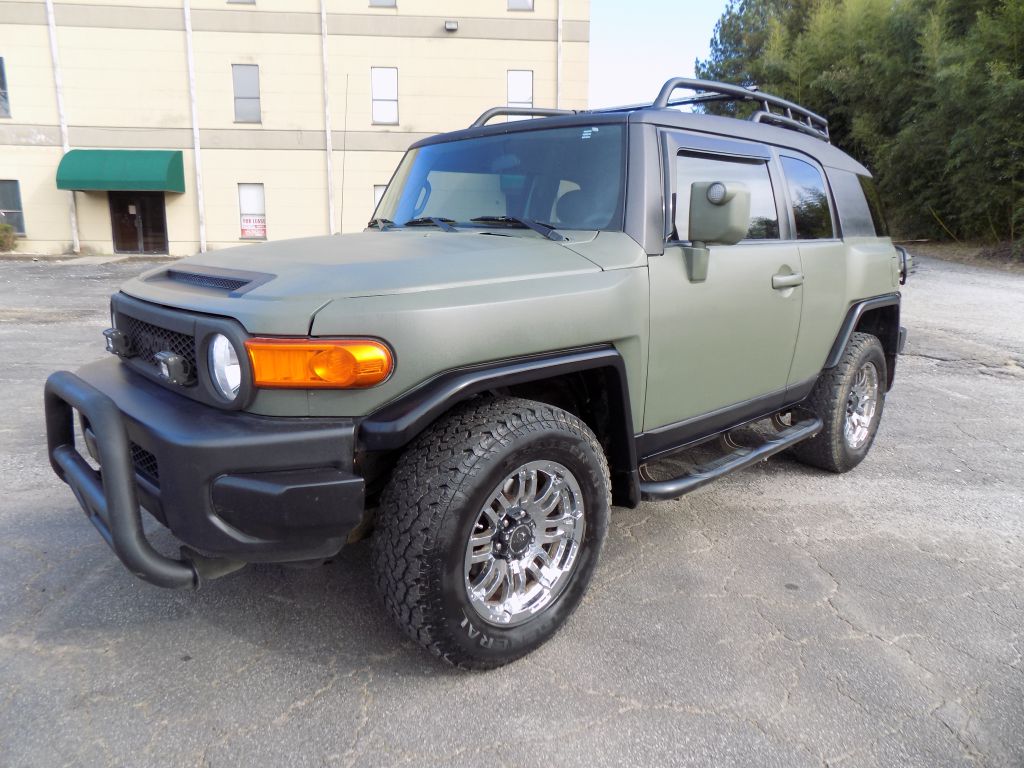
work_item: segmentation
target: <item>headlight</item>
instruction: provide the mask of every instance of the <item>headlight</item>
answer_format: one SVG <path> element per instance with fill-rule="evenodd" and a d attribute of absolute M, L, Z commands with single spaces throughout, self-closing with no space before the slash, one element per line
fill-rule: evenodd
<path fill-rule="evenodd" d="M 235 347 L 227 337 L 221 334 L 215 334 L 209 346 L 208 361 L 210 376 L 216 388 L 221 395 L 228 400 L 234 400 L 239 393 L 242 375 L 242 370 L 237 351 Z"/>

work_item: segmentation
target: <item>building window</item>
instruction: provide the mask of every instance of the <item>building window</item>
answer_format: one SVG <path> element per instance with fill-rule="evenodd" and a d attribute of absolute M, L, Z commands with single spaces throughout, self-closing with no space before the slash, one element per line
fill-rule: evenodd
<path fill-rule="evenodd" d="M 240 183 L 238 186 L 241 239 L 265 240 L 267 236 L 266 231 L 266 218 L 264 185 L 260 183 Z"/>
<path fill-rule="evenodd" d="M 235 121 L 246 123 L 261 123 L 261 112 L 259 78 L 259 65 L 235 64 L 232 68 Z"/>
<path fill-rule="evenodd" d="M 387 188 L 387 185 L 374 185 L 373 190 L 374 206 L 374 210 L 378 206 Z"/>
<path fill-rule="evenodd" d="M 0 118 L 6 118 L 11 116 L 10 112 L 9 97 L 6 80 L 4 61 L 3 57 L 0 57 Z"/>
<path fill-rule="evenodd" d="M 369 7 L 382 7 L 393 8 L 397 6 L 396 0 L 369 0 Z"/>
<path fill-rule="evenodd" d="M 511 11 L 534 11 L 534 0 L 508 0 L 507 8 Z"/>
<path fill-rule="evenodd" d="M 507 107 L 533 108 L 533 72 L 529 70 L 507 70 Z"/>
<path fill-rule="evenodd" d="M 746 239 L 751 240 L 779 239 L 780 235 L 776 203 L 767 163 L 760 160 L 747 161 L 738 159 L 686 154 L 681 153 L 676 160 L 676 199 L 675 224 L 678 241 L 689 241 L 688 234 L 691 187 L 694 182 L 717 181 L 742 184 L 750 191 L 751 217 Z"/>
<path fill-rule="evenodd" d="M 18 235 L 25 235 L 24 218 L 18 181 L 10 180 L 0 180 L 0 223 L 10 224 Z"/>
<path fill-rule="evenodd" d="M 823 178 L 818 169 L 806 162 L 795 158 L 783 156 L 781 159 L 788 185 L 791 205 L 792 205 L 797 239 L 832 239 L 835 235 L 831 214 L 828 192 Z"/>
<path fill-rule="evenodd" d="M 395 125 L 399 122 L 398 99 L 398 68 L 372 67 L 371 74 L 372 119 L 373 124 L 386 124 Z"/>

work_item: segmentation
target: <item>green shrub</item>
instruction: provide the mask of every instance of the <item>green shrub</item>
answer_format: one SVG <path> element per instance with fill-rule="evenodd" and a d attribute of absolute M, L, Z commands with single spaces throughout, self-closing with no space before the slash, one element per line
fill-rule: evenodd
<path fill-rule="evenodd" d="M 0 251 L 12 251 L 16 248 L 17 239 L 15 231 L 12 225 L 4 223 L 0 223 Z"/>

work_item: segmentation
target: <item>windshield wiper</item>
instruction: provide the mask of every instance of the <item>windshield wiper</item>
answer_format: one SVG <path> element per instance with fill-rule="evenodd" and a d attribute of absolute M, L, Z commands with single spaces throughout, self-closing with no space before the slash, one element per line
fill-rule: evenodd
<path fill-rule="evenodd" d="M 428 216 L 429 217 L 420 217 L 411 219 L 405 222 L 402 226 L 408 227 L 427 226 L 435 226 L 446 232 L 459 232 L 453 225 L 456 222 L 452 219 L 448 218 Z"/>
<path fill-rule="evenodd" d="M 392 220 L 385 218 L 373 218 L 368 223 L 368 227 L 377 227 L 380 231 L 384 231 L 395 226 Z"/>
<path fill-rule="evenodd" d="M 569 239 L 559 232 L 551 225 L 526 218 L 505 215 L 501 216 L 488 215 L 474 218 L 470 221 L 505 226 L 516 226 L 530 229 L 553 241 L 565 241 Z"/>

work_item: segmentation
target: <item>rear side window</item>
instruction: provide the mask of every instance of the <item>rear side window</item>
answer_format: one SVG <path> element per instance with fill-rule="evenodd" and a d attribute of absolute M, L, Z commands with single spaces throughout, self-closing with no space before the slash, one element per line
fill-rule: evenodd
<path fill-rule="evenodd" d="M 786 177 L 795 221 L 797 239 L 828 239 L 836 237 L 831 213 L 827 188 L 819 170 L 809 163 L 795 158 L 783 156 L 781 160 Z"/>
<path fill-rule="evenodd" d="M 880 197 L 878 193 L 877 188 L 871 178 L 864 176 L 857 176 L 867 202 L 876 235 L 880 237 L 885 237 L 889 235 L 889 229 L 882 209 Z"/>
<path fill-rule="evenodd" d="M 777 208 L 766 161 L 729 159 L 684 153 L 677 155 L 676 170 L 676 206 L 675 225 L 679 241 L 689 241 L 688 227 L 691 185 L 697 182 L 731 182 L 744 184 L 751 193 L 751 219 L 746 238 L 755 240 L 776 239 L 780 238 Z"/>

